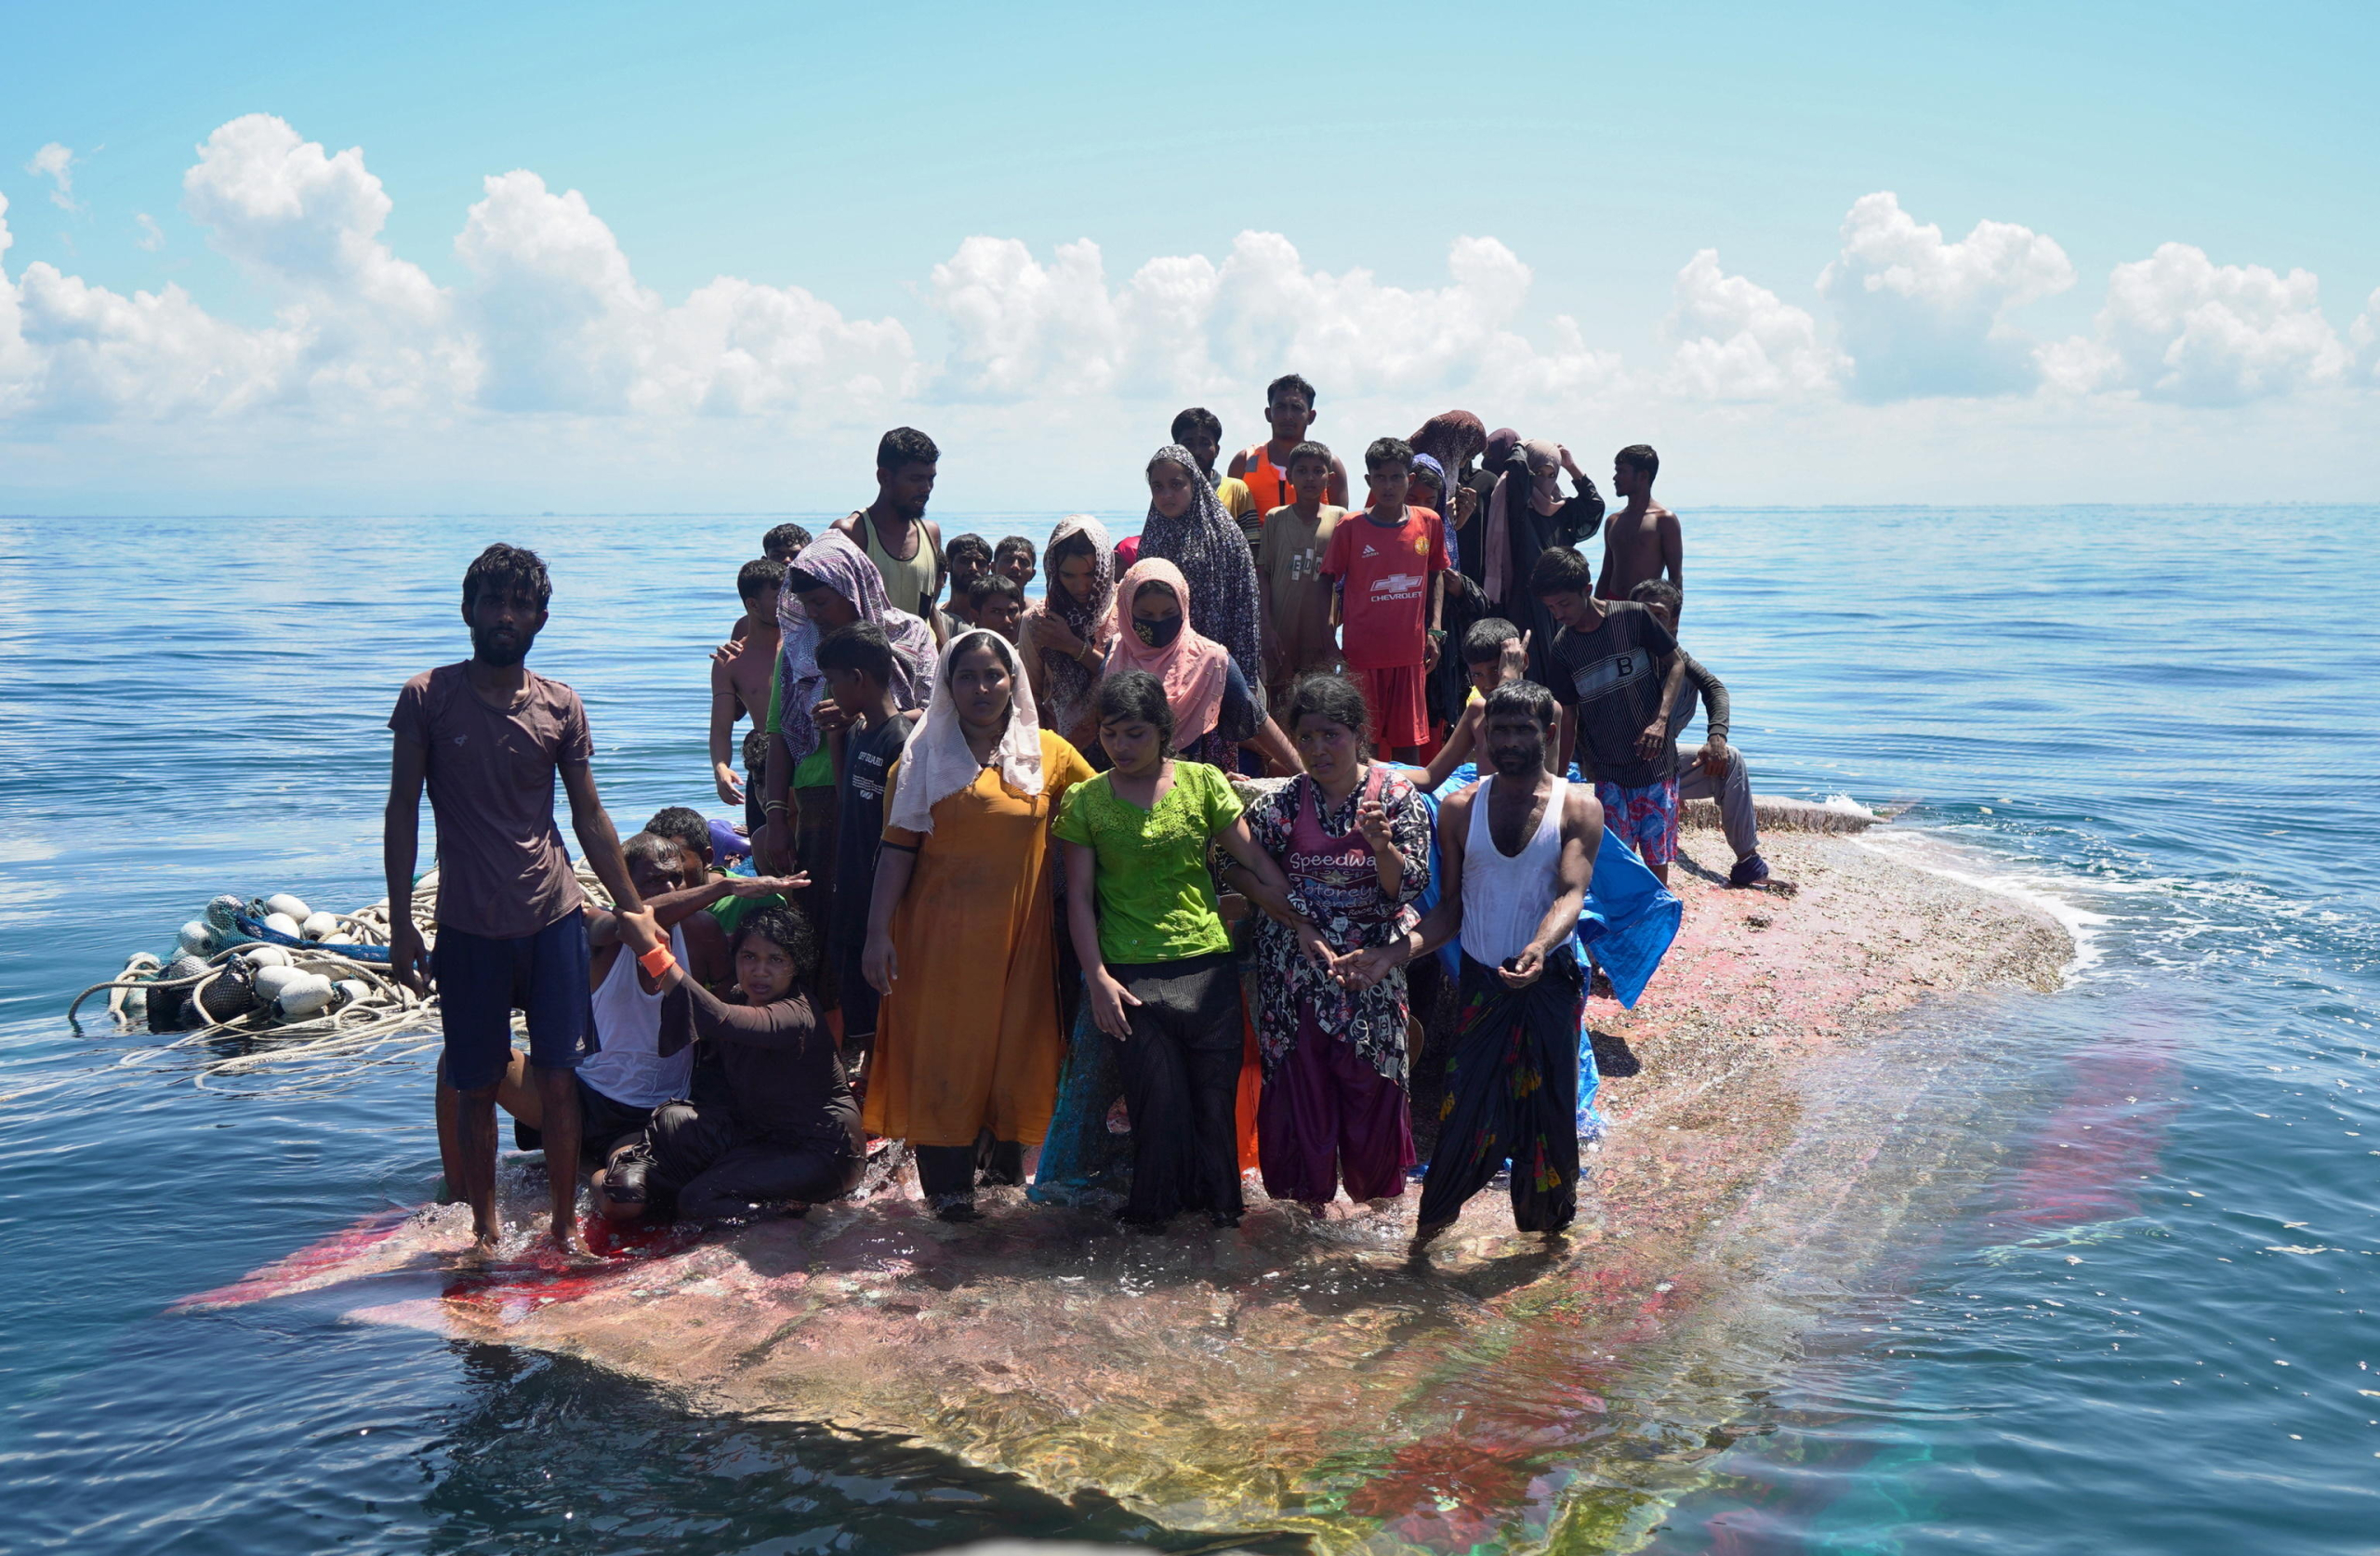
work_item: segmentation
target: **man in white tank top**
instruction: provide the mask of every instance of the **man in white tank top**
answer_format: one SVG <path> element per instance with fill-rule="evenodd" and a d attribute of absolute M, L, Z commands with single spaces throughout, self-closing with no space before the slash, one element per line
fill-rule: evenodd
<path fill-rule="evenodd" d="M 1544 760 L 1557 723 L 1556 703 L 1547 688 L 1513 680 L 1489 694 L 1481 721 L 1493 772 L 1442 805 L 1438 821 L 1440 900 L 1403 941 L 1341 961 L 1343 975 L 1359 983 L 1460 937 L 1461 1025 L 1446 1065 L 1448 1111 L 1428 1167 L 1413 1247 L 1417 1253 L 1454 1222 L 1463 1205 L 1510 1162 L 1514 1222 L 1523 1231 L 1557 1233 L 1574 1219 L 1579 1166 L 1575 1117 L 1584 976 L 1572 943 L 1605 824 L 1592 788 L 1548 773 Z"/>

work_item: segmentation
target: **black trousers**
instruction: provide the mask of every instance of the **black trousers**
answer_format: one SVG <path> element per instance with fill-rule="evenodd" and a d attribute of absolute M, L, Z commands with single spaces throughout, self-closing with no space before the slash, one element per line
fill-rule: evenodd
<path fill-rule="evenodd" d="M 679 1216 L 698 1220 L 745 1215 L 760 1204 L 791 1200 L 809 1204 L 839 1197 L 858 1183 L 866 1163 L 844 1141 L 775 1136 L 745 1130 L 719 1110 L 702 1110 L 686 1101 L 671 1101 L 656 1109 L 647 1135 L 653 1155 L 647 1191 L 664 1206 L 674 1199 Z"/>
<path fill-rule="evenodd" d="M 994 1141 L 985 1132 L 974 1146 L 912 1146 L 921 1188 L 930 1205 L 937 1206 L 955 1200 L 971 1199 L 979 1180 L 985 1185 L 1018 1185 L 1024 1183 L 1022 1142 Z"/>
<path fill-rule="evenodd" d="M 1236 1102 L 1243 1044 L 1241 1006 L 1235 955 L 1224 951 L 1169 963 L 1109 965 L 1108 973 L 1143 1003 L 1126 1007 L 1131 1035 L 1115 1047 L 1131 1127 L 1134 1165 L 1127 1219 L 1159 1222 L 1184 1209 L 1202 1209 L 1236 1216 L 1243 1209 L 1237 1154 Z"/>
<path fill-rule="evenodd" d="M 1567 945 L 1548 957 L 1542 976 L 1524 990 L 1507 988 L 1495 970 L 1463 956 L 1461 979 L 1461 1025 L 1445 1067 L 1447 1110 L 1430 1158 L 1417 1220 L 1423 1228 L 1451 1222 L 1467 1202 L 1510 1161 L 1510 1191 L 1515 1223 L 1522 1231 L 1549 1232 L 1566 1228 L 1575 1216 L 1579 1159 L 1576 1122 L 1579 1029 L 1584 998 L 1582 971 Z"/>

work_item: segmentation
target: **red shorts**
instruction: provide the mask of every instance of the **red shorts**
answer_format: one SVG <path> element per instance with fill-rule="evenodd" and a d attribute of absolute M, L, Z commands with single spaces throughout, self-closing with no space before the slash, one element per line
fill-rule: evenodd
<path fill-rule="evenodd" d="M 1424 668 L 1419 665 L 1376 669 L 1348 668 L 1347 675 L 1360 689 L 1371 716 L 1374 746 L 1382 750 L 1422 745 L 1428 738 L 1429 730 L 1423 692 Z"/>

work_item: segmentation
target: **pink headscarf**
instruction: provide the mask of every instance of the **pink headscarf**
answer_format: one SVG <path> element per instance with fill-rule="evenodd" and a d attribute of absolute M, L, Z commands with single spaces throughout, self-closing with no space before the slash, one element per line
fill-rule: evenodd
<path fill-rule="evenodd" d="M 1162 682 L 1175 723 L 1172 745 L 1181 750 L 1217 726 L 1231 658 L 1223 646 L 1196 633 L 1190 614 L 1190 591 L 1182 571 L 1170 560 L 1156 557 L 1136 561 L 1117 583 L 1116 594 L 1117 638 L 1106 661 L 1105 675 L 1136 669 L 1154 674 Z M 1160 649 L 1142 642 L 1133 622 L 1131 604 L 1142 585 L 1154 583 L 1169 586 L 1182 607 L 1183 625 L 1173 641 Z"/>

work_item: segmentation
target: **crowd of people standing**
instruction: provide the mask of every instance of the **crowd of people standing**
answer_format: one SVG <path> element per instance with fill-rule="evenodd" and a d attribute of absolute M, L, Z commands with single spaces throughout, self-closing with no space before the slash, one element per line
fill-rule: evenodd
<path fill-rule="evenodd" d="M 1606 827 L 1666 879 L 1684 792 L 1720 798 L 1740 887 L 1765 882 L 1724 686 L 1676 644 L 1684 570 L 1678 519 L 1651 499 L 1659 456 L 1634 444 L 1615 458 L 1616 514 L 1566 448 L 1450 411 L 1363 449 L 1364 506 L 1353 507 L 1346 463 L 1313 437 L 1316 390 L 1292 374 L 1268 388 L 1269 436 L 1227 461 L 1216 415 L 1185 409 L 1147 464 L 1147 520 L 1120 543 L 1089 515 L 1060 521 L 1047 543 L 944 534 L 928 514 L 941 451 L 914 428 L 883 435 L 874 501 L 814 535 L 779 524 L 736 577 L 744 611 L 712 662 L 711 778 L 741 827 L 673 806 L 623 843 L 602 807 L 578 696 L 524 665 L 553 593 L 543 561 L 518 547 L 490 546 L 462 582 L 472 657 L 415 677 L 398 697 L 386 849 L 397 975 L 438 987 L 445 1035 L 436 1108 L 447 1185 L 493 1247 L 496 1109 L 548 1154 L 554 1238 L 577 1252 L 578 1162 L 609 1218 L 734 1216 L 850 1193 L 875 1141 L 904 1141 L 935 1215 L 972 1220 L 978 1186 L 1029 1180 L 1070 1065 L 1104 1062 L 1120 1082 L 1107 1127 L 1130 1140 L 1126 1222 L 1154 1229 L 1186 1212 L 1236 1224 L 1250 1155 L 1269 1197 L 1311 1207 L 1397 1200 L 1415 1164 L 1412 1068 L 1434 1065 L 1445 1094 L 1420 1200 L 1418 1248 L 1505 1169 L 1519 1226 L 1554 1233 L 1575 1213 L 1577 1038 L 1591 976 L 1574 935 Z M 1457 945 L 1459 1029 L 1417 1053 L 1408 966 Z M 410 926 L 423 788 L 438 821 L 435 956 Z M 588 902 L 554 822 L 555 777 L 608 908 Z M 1677 747 L 1699 698 L 1708 731 L 1699 752 Z M 1599 569 L 1578 548 L 1602 530 Z"/>

